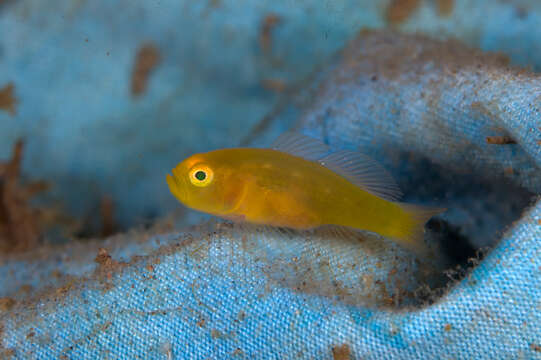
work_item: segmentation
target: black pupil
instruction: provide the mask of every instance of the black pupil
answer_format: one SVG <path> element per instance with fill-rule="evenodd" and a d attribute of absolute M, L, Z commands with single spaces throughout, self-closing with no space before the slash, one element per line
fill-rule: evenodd
<path fill-rule="evenodd" d="M 196 179 L 201 180 L 199 181 L 203 181 L 206 177 L 206 173 L 205 172 L 200 170 L 201 171 L 197 171 L 195 174 Z"/>

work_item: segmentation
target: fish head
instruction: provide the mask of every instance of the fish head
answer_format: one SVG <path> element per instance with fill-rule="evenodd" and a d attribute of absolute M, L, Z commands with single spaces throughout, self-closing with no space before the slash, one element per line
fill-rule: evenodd
<path fill-rule="evenodd" d="M 207 213 L 219 216 L 229 214 L 238 203 L 242 190 L 242 183 L 235 174 L 235 169 L 232 163 L 228 159 L 227 154 L 223 154 L 223 150 L 192 155 L 181 162 L 172 170 L 172 174 L 167 174 L 166 178 L 170 191 L 181 203 L 190 208 Z"/>

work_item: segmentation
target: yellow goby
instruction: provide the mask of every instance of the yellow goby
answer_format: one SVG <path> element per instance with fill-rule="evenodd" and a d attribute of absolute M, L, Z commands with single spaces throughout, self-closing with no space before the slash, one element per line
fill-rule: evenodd
<path fill-rule="evenodd" d="M 429 218 L 443 211 L 443 209 L 398 203 L 400 191 L 390 176 L 374 161 L 356 152 L 342 151 L 331 153 L 328 147 L 320 141 L 299 134 L 288 132 L 279 137 L 271 148 L 233 148 L 192 155 L 178 164 L 166 178 L 172 194 L 187 207 L 230 220 L 296 229 L 311 229 L 326 225 L 337 226 L 374 232 L 414 250 L 424 250 L 423 237 L 424 225 Z"/>

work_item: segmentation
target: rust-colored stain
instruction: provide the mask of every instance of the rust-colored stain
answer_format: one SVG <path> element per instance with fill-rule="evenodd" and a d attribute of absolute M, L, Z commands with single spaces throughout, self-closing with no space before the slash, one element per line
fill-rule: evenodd
<path fill-rule="evenodd" d="M 261 82 L 262 87 L 268 90 L 270 90 L 276 92 L 283 92 L 287 89 L 287 85 L 285 81 L 278 79 L 262 79 Z"/>
<path fill-rule="evenodd" d="M 152 44 L 146 44 L 141 47 L 136 54 L 136 58 L 132 74 L 131 92 L 133 96 L 138 96 L 142 94 L 146 91 L 149 75 L 159 63 L 161 59 L 158 49 Z"/>
<path fill-rule="evenodd" d="M 508 136 L 490 136 L 486 137 L 486 142 L 489 144 L 503 145 L 510 144 L 516 144 L 516 141 L 510 137 Z"/>
<path fill-rule="evenodd" d="M 349 345 L 345 344 L 343 344 L 338 346 L 334 346 L 332 349 L 333 359 L 336 360 L 350 360 L 351 358 L 351 351 Z"/>
<path fill-rule="evenodd" d="M 420 0 L 392 0 L 389 6 L 386 11 L 386 16 L 387 22 L 393 25 L 397 25 L 402 23 L 408 19 L 412 14 L 420 5 Z"/>
<path fill-rule="evenodd" d="M 100 212 L 102 225 L 101 236 L 106 237 L 112 235 L 115 231 L 116 227 L 114 219 L 114 202 L 110 196 L 105 196 L 101 199 L 100 208 Z"/>
<path fill-rule="evenodd" d="M 14 95 L 14 91 L 15 87 L 13 83 L 11 82 L 0 89 L 0 108 L 8 112 L 12 116 L 16 114 L 16 108 L 17 100 Z"/>
<path fill-rule="evenodd" d="M 224 338 L 224 334 L 220 331 L 216 329 L 212 329 L 211 332 L 211 337 L 214 339 Z"/>
<path fill-rule="evenodd" d="M 538 225 L 541 225 L 541 219 L 538 219 L 537 223 L 538 221 Z"/>
<path fill-rule="evenodd" d="M 243 353 L 242 349 L 238 348 L 234 350 L 232 354 L 234 356 L 241 356 Z"/>
<path fill-rule="evenodd" d="M 446 324 L 444 328 L 445 331 L 450 331 L 452 328 L 451 324 Z"/>
<path fill-rule="evenodd" d="M 442 17 L 450 16 L 452 13 L 454 9 L 454 0 L 437 0 L 437 7 L 438 15 Z"/>
<path fill-rule="evenodd" d="M 15 143 L 11 160 L 6 163 L 0 163 L 0 252 L 10 252 L 25 251 L 34 248 L 38 243 L 43 226 L 40 211 L 34 208 L 29 205 L 29 200 L 37 194 L 44 191 L 48 188 L 48 184 L 43 181 L 37 181 L 22 185 L 20 178 L 20 169 L 23 151 L 23 141 L 20 140 Z"/>
<path fill-rule="evenodd" d="M 537 145 L 541 146 L 541 140 L 538 140 L 537 143 Z"/>
<path fill-rule="evenodd" d="M 7 297 L 3 297 L 1 298 L 0 299 L 0 311 L 3 312 L 9 311 L 14 306 L 16 302 L 14 299 Z"/>
<path fill-rule="evenodd" d="M 531 342 L 530 347 L 531 349 L 537 352 L 541 352 L 541 345 L 536 344 L 532 343 Z"/>
<path fill-rule="evenodd" d="M 273 14 L 267 14 L 263 20 L 261 25 L 261 29 L 259 35 L 259 45 L 263 52 L 267 54 L 271 52 L 272 48 L 272 30 L 282 21 L 280 16 Z"/>

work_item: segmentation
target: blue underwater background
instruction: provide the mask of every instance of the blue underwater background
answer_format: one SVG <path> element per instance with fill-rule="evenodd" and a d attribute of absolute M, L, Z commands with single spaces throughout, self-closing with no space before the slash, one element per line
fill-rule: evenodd
<path fill-rule="evenodd" d="M 346 0 L 342 1 L 170 0 L 148 1 L 0 0 L 0 159 L 10 160 L 16 141 L 24 140 L 19 182 L 46 181 L 50 187 L 34 199 L 31 206 L 60 213 L 41 235 L 41 241 L 21 251 L 0 254 L 0 354 L 13 359 L 298 359 L 541 359 L 541 64 L 541 2 L 533 0 Z M 238 229 L 182 207 L 170 194 L 164 176 L 180 161 L 193 153 L 234 146 L 268 146 L 280 133 L 291 129 L 322 140 L 332 148 L 358 150 L 378 160 L 395 176 L 408 202 L 444 206 L 449 210 L 426 224 L 426 240 L 440 255 L 425 263 L 389 241 L 369 236 L 360 244 L 315 234 L 267 232 L 257 228 Z M 11 196 L 12 182 L 5 165 L 0 168 L 0 234 L 25 233 L 26 195 Z M 112 221 L 115 231 L 104 234 L 105 221 Z"/>

